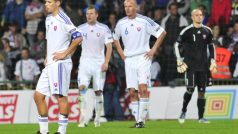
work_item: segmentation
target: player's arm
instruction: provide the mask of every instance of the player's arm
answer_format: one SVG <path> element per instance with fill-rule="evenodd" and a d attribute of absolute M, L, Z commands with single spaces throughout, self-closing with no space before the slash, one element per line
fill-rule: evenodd
<path fill-rule="evenodd" d="M 108 43 L 107 45 L 106 43 L 106 52 L 105 61 L 103 65 L 102 66 L 102 71 L 107 71 L 108 69 L 108 64 L 109 64 L 112 52 L 112 43 Z"/>
<path fill-rule="evenodd" d="M 124 52 L 122 48 L 119 40 L 121 35 L 120 32 L 120 27 L 117 25 L 119 24 L 117 24 L 113 34 L 114 44 L 116 48 L 116 49 L 122 60 L 126 59 L 125 58 Z"/>
<path fill-rule="evenodd" d="M 145 57 L 149 59 L 152 59 L 154 55 L 158 49 L 159 47 L 162 43 L 167 33 L 164 31 L 163 31 L 159 37 L 157 39 L 155 43 L 151 49 L 148 53 L 146 53 Z"/>
<path fill-rule="evenodd" d="M 152 20 L 153 19 L 147 18 L 146 21 L 146 32 L 150 35 L 152 35 L 157 38 L 156 42 L 155 43 L 149 52 L 146 53 L 145 56 L 146 59 L 152 59 L 158 48 L 162 43 L 163 40 L 166 35 L 166 31 L 159 25 Z"/>
<path fill-rule="evenodd" d="M 79 43 L 80 45 L 82 41 L 82 37 L 78 37 L 74 39 L 73 39 L 69 47 L 65 51 L 61 53 L 62 52 L 55 52 L 53 55 L 55 56 L 53 58 L 55 61 L 64 59 L 72 54 L 76 49 Z"/>
<path fill-rule="evenodd" d="M 122 48 L 119 40 L 114 40 L 114 44 L 118 53 L 120 56 L 123 61 L 125 58 L 125 56 Z"/>
<path fill-rule="evenodd" d="M 82 41 L 82 39 L 81 34 L 76 27 L 72 24 L 65 24 L 65 27 L 64 27 L 67 33 L 68 32 L 71 36 L 71 41 L 72 39 L 71 43 L 67 49 L 63 52 L 56 52 L 52 55 L 54 55 L 53 60 L 56 60 L 54 61 L 65 59 L 66 57 L 70 57 L 76 49 L 79 43 L 80 45 Z"/>
<path fill-rule="evenodd" d="M 212 32 L 209 28 L 210 32 L 208 39 L 208 48 L 210 56 L 211 62 L 210 60 L 210 65 L 209 69 L 212 73 L 216 73 L 217 72 L 216 57 L 216 53 L 214 43 L 212 42 L 213 36 L 212 37 Z"/>
<path fill-rule="evenodd" d="M 186 37 L 185 38 L 185 34 L 184 30 L 182 30 L 177 39 L 174 46 L 176 58 L 177 58 L 177 71 L 180 73 L 184 73 L 187 69 L 188 67 L 184 61 L 183 63 L 183 57 L 181 55 L 179 48 L 183 46 L 182 45 Z"/>

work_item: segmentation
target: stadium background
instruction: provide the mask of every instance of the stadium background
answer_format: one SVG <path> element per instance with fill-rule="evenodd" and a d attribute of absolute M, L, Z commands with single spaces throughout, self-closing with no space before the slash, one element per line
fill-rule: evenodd
<path fill-rule="evenodd" d="M 214 35 L 214 42 L 217 47 L 225 48 L 232 53 L 229 62 L 229 66 L 231 77 L 226 79 L 212 78 L 213 85 L 217 85 L 224 89 L 210 89 L 207 95 L 207 106 L 210 111 L 206 111 L 207 115 L 211 114 L 211 111 L 215 109 L 222 111 L 226 119 L 232 119 L 229 115 L 229 110 L 236 106 L 237 91 L 238 77 L 237 73 L 238 69 L 237 63 L 238 59 L 238 24 L 237 20 L 238 12 L 238 4 L 237 0 L 137 0 L 138 4 L 138 13 L 150 17 L 156 22 L 164 27 L 168 34 L 155 57 L 153 61 L 153 90 L 159 94 L 162 88 L 173 92 L 181 89 L 185 90 L 183 76 L 176 72 L 176 61 L 173 49 L 173 45 L 179 32 L 186 26 L 186 21 L 189 25 L 191 23 L 190 14 L 191 10 L 198 7 L 203 10 L 205 17 L 204 24 L 212 28 Z M 21 3 L 16 5 L 13 0 L 1 0 L 0 9 L 1 20 L 0 31 L 1 42 L 0 43 L 0 62 L 1 66 L 0 73 L 0 99 L 3 100 L 7 97 L 10 101 L 9 105 L 15 105 L 11 98 L 17 92 L 24 95 L 24 92 L 33 92 L 37 80 L 37 76 L 31 80 L 18 80 L 14 74 L 16 62 L 21 59 L 20 55 L 22 48 L 26 47 L 30 49 L 30 58 L 36 61 L 40 69 L 43 69 L 44 48 L 45 44 L 44 36 L 45 30 L 44 22 L 46 15 L 44 10 L 39 11 L 40 17 L 34 18 L 36 23 L 29 24 L 29 19 L 25 18 L 26 9 L 33 9 L 28 11 L 29 14 L 33 14 L 32 10 L 41 8 L 43 0 L 15 0 Z M 123 112 L 115 113 L 116 110 L 106 109 L 110 112 L 106 117 L 109 121 L 116 120 L 130 120 L 132 117 L 128 111 L 129 100 L 129 96 L 125 89 L 125 80 L 124 65 L 114 48 L 109 70 L 107 73 L 107 77 L 104 94 L 106 98 L 103 99 L 110 101 L 112 97 L 117 101 L 113 104 L 113 108 Z M 112 32 L 117 21 L 125 15 L 123 9 L 123 0 L 63 0 L 62 7 L 71 19 L 75 26 L 86 23 L 85 12 L 88 5 L 93 4 L 98 9 L 99 15 L 99 21 L 108 25 Z M 77 89 L 77 71 L 81 49 L 79 45 L 72 58 L 74 64 L 71 77 L 71 89 Z M 0 116 L 0 123 L 4 123 L 4 113 L 6 113 L 6 103 L 1 100 L 0 109 L 2 116 Z M 175 3 L 176 9 L 168 7 L 171 3 Z M 208 106 L 214 101 L 214 108 L 210 110 Z M 11 32 L 11 27 L 16 27 L 16 32 Z M 155 40 L 152 36 L 150 44 L 152 45 Z M 233 115 L 237 115 L 237 111 L 233 109 Z M 182 15 L 186 20 L 180 21 Z M 12 34 L 17 38 L 11 38 Z M 8 120 L 6 123 L 14 123 Z M 6 43 L 6 38 L 10 43 Z M 18 108 L 14 107 L 14 112 Z M 106 108 L 109 105 L 105 104 Z M 121 103 L 116 103 L 118 101 Z"/>

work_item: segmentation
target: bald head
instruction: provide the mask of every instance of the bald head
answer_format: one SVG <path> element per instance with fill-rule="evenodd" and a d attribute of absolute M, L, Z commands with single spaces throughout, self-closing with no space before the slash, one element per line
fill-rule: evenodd
<path fill-rule="evenodd" d="M 128 17 L 128 18 L 132 19 L 136 17 L 137 4 L 136 0 L 125 0 L 124 3 L 125 10 L 126 14 Z"/>
<path fill-rule="evenodd" d="M 135 6 L 136 8 L 137 6 L 137 1 L 135 0 L 125 0 L 124 2 L 124 6 L 126 3 L 129 3 Z"/>
<path fill-rule="evenodd" d="M 193 22 L 193 24 L 197 25 L 201 25 L 203 20 L 203 15 L 201 10 L 199 9 L 194 9 L 191 13 L 192 17 L 191 15 Z"/>
<path fill-rule="evenodd" d="M 196 14 L 202 13 L 203 12 L 199 9 L 194 9 L 193 11 L 192 9 L 191 15 L 194 16 Z"/>

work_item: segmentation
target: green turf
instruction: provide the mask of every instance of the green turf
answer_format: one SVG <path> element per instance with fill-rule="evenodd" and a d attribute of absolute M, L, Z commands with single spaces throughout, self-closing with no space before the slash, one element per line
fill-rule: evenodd
<path fill-rule="evenodd" d="M 184 124 L 180 124 L 175 120 L 164 120 L 160 121 L 147 121 L 146 124 L 146 128 L 136 129 L 138 128 L 129 128 L 129 126 L 133 125 L 133 122 L 126 121 L 120 122 L 112 122 L 102 123 L 100 128 L 94 128 L 93 124 L 91 122 L 87 128 L 78 128 L 76 123 L 70 123 L 67 130 L 67 134 L 238 134 L 238 120 L 213 120 L 212 119 L 211 124 L 200 124 L 195 120 L 187 120 Z M 38 124 L 21 124 L 7 125 L 1 124 L 0 127 L 0 134 L 34 134 L 38 128 Z M 49 127 L 50 131 L 51 134 L 53 134 L 57 129 L 57 123 L 50 123 Z"/>

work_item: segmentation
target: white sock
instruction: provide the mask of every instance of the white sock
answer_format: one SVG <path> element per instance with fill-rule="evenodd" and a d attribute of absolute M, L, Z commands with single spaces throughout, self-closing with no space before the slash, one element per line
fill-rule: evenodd
<path fill-rule="evenodd" d="M 99 120 L 99 119 L 101 116 L 103 108 L 103 95 L 99 95 L 101 96 L 96 96 L 95 101 L 95 114 L 96 112 L 95 120 Z"/>
<path fill-rule="evenodd" d="M 134 116 L 136 123 L 138 120 L 139 114 L 138 116 L 139 112 L 139 102 L 137 101 L 133 101 L 132 103 L 131 101 L 131 105 L 132 115 Z"/>
<path fill-rule="evenodd" d="M 145 122 L 147 114 L 148 114 L 149 100 L 149 98 L 140 98 L 139 105 L 139 117 L 138 122 Z"/>
<path fill-rule="evenodd" d="M 59 117 L 57 118 L 59 118 L 58 123 L 59 127 L 58 128 L 58 132 L 60 132 L 60 134 L 66 134 L 66 131 L 68 123 L 68 117 L 64 115 L 60 114 L 59 113 Z"/>
<path fill-rule="evenodd" d="M 86 91 L 88 90 L 85 89 L 83 90 L 82 91 L 81 89 L 80 94 L 78 98 L 80 111 L 80 123 L 85 123 L 85 119 L 86 109 Z"/>
<path fill-rule="evenodd" d="M 39 124 L 40 128 L 40 132 L 43 134 L 46 134 L 48 131 L 48 117 L 43 117 L 39 116 L 38 119 Z"/>

